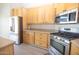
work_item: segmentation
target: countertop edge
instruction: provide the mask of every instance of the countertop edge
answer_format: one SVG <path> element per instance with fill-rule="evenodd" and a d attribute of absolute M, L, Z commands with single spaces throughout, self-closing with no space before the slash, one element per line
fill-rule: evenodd
<path fill-rule="evenodd" d="M 13 42 L 12 40 L 1 37 L 0 36 L 0 40 L 1 40 L 3 41 L 0 41 L 4 43 L 0 43 L 4 45 L 0 46 L 0 49 L 4 48 L 12 44 L 14 44 L 14 40 Z M 6 45 L 5 42 L 5 41 L 7 41 Z"/>

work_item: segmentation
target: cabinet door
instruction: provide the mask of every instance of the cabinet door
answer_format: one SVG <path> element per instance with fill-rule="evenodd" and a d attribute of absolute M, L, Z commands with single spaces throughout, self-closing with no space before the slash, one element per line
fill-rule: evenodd
<path fill-rule="evenodd" d="M 37 8 L 33 8 L 32 11 L 32 16 L 33 22 L 31 23 L 37 24 L 38 23 L 37 19 L 38 21 L 38 9 Z"/>
<path fill-rule="evenodd" d="M 27 44 L 29 43 L 29 33 L 24 31 L 23 36 L 23 42 Z"/>
<path fill-rule="evenodd" d="M 31 44 L 31 45 L 34 44 L 34 32 L 28 31 L 24 34 L 24 41 L 23 39 L 24 43 Z"/>
<path fill-rule="evenodd" d="M 77 3 L 65 3 L 65 6 L 66 10 L 75 9 L 75 8 L 79 8 L 79 4 Z"/>
<path fill-rule="evenodd" d="M 48 34 L 46 33 L 41 33 L 40 42 L 40 46 L 43 48 L 48 48 Z"/>
<path fill-rule="evenodd" d="M 71 46 L 71 55 L 79 55 L 79 46 L 76 45 L 72 43 Z"/>
<path fill-rule="evenodd" d="M 27 12 L 28 12 L 26 8 L 24 8 L 22 9 L 23 13 L 22 12 L 23 16 L 22 14 L 23 20 L 23 30 L 25 30 L 27 26 L 26 25 L 28 20 L 27 17 Z"/>
<path fill-rule="evenodd" d="M 12 16 L 14 16 L 14 9 L 11 9 L 10 14 Z"/>
<path fill-rule="evenodd" d="M 27 24 L 30 24 L 30 9 L 26 10 L 28 11 L 27 14 Z"/>
<path fill-rule="evenodd" d="M 11 11 L 11 16 L 17 16 L 18 12 L 16 11 L 19 11 L 15 8 L 14 7 Z"/>
<path fill-rule="evenodd" d="M 35 32 L 35 44 L 36 46 L 40 46 L 40 36 L 39 32 Z"/>
<path fill-rule="evenodd" d="M 17 12 L 18 16 L 23 16 L 23 10 L 22 9 L 24 8 L 17 8 Z"/>
<path fill-rule="evenodd" d="M 30 8 L 28 9 L 27 10 L 27 24 L 31 24 L 32 22 L 32 9 Z"/>
<path fill-rule="evenodd" d="M 53 6 L 54 5 L 48 5 L 44 7 L 45 9 L 45 18 L 44 23 L 54 23 L 55 19 L 55 12 L 56 14 L 55 9 Z"/>
<path fill-rule="evenodd" d="M 11 11 L 11 16 L 22 16 L 22 8 L 13 8 Z"/>
<path fill-rule="evenodd" d="M 29 32 L 29 44 L 34 44 L 35 43 L 34 40 L 34 32 Z"/>
<path fill-rule="evenodd" d="M 35 32 L 35 45 L 41 48 L 48 48 L 48 34 L 43 32 Z"/>
<path fill-rule="evenodd" d="M 64 11 L 65 9 L 64 3 L 56 3 L 58 4 L 54 4 L 54 6 L 56 9 L 56 15 Z"/>
<path fill-rule="evenodd" d="M 44 23 L 44 18 L 45 20 L 44 16 L 45 18 L 45 13 L 43 12 L 45 12 L 43 7 L 39 7 L 38 10 L 38 21 L 37 19 L 38 23 L 42 24 L 40 23 Z"/>

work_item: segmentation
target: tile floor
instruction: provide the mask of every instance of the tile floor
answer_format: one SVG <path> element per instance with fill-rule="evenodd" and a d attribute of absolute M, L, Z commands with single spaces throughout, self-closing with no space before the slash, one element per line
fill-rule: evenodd
<path fill-rule="evenodd" d="M 30 45 L 24 44 L 20 44 L 22 45 L 15 45 L 14 48 L 14 55 L 47 55 L 48 51 L 43 49 L 38 48 Z"/>

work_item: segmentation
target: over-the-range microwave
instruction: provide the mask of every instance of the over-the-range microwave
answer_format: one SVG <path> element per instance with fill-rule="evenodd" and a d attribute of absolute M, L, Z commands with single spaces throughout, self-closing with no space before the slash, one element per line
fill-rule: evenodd
<path fill-rule="evenodd" d="M 74 8 L 76 9 L 69 10 L 61 13 L 57 16 L 56 17 L 56 23 L 62 24 L 67 23 L 78 23 L 79 21 L 79 13 L 78 8 Z"/>

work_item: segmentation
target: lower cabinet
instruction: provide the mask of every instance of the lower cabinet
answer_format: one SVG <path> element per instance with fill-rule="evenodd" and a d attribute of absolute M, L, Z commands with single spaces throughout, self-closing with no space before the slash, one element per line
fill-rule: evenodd
<path fill-rule="evenodd" d="M 47 49 L 49 44 L 49 40 L 48 42 L 49 37 L 49 33 L 48 32 L 36 31 L 28 31 L 24 32 L 24 38 L 23 42 L 27 44 L 30 44 L 40 48 L 44 48 Z"/>
<path fill-rule="evenodd" d="M 77 43 L 77 45 L 72 42 L 71 47 L 71 55 L 79 55 L 79 45 Z"/>
<path fill-rule="evenodd" d="M 0 49 L 0 55 L 14 55 L 14 45 L 12 44 L 9 45 Z"/>
<path fill-rule="evenodd" d="M 35 32 L 35 45 L 41 48 L 48 48 L 48 35 L 50 34 L 43 32 Z"/>
<path fill-rule="evenodd" d="M 23 42 L 29 44 L 33 45 L 34 43 L 34 32 L 30 31 L 25 31 L 24 34 Z"/>

